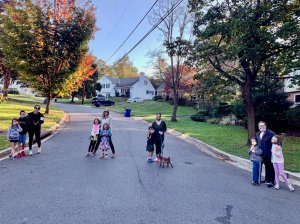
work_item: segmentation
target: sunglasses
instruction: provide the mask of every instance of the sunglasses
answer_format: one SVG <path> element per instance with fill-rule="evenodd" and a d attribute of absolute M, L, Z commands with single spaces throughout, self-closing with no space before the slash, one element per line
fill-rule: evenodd
<path fill-rule="evenodd" d="M 40 110 L 40 108 L 39 107 L 35 107 L 35 109 Z"/>

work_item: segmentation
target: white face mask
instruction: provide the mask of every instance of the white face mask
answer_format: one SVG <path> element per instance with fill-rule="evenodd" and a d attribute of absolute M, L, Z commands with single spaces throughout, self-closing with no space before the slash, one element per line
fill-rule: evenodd
<path fill-rule="evenodd" d="M 26 116 L 23 114 L 21 114 L 20 117 L 23 118 Z"/>
<path fill-rule="evenodd" d="M 15 120 L 13 123 L 13 125 L 17 125 L 18 124 Z"/>

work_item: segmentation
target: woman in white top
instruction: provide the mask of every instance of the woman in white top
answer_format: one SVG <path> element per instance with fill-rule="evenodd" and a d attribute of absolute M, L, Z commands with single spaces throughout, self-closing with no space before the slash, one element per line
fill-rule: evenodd
<path fill-rule="evenodd" d="M 111 131 L 112 128 L 110 127 L 112 126 L 111 124 L 111 120 L 112 120 L 110 116 L 109 115 L 109 110 L 107 109 L 106 108 L 103 112 L 102 116 L 101 117 L 101 125 L 102 123 L 101 130 L 106 122 L 109 126 Z M 115 151 L 114 147 L 111 136 L 110 139 L 110 147 L 112 151 L 112 155 L 111 158 L 114 158 L 115 156 Z M 96 145 L 94 153 L 95 154 L 100 144 L 100 140 L 99 140 Z"/>

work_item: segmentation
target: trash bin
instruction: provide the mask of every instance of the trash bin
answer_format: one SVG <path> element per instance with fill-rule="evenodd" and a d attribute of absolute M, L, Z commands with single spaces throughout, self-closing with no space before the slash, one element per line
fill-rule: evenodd
<path fill-rule="evenodd" d="M 131 115 L 131 109 L 130 108 L 126 108 L 124 111 L 124 117 L 130 117 Z"/>

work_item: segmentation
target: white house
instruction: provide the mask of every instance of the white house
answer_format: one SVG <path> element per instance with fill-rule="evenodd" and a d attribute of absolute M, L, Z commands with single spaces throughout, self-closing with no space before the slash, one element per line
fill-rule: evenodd
<path fill-rule="evenodd" d="M 284 92 L 288 93 L 288 100 L 289 100 L 295 104 L 292 106 L 300 105 L 300 86 L 296 85 L 292 85 L 291 80 L 291 78 L 287 78 L 285 79 L 284 80 Z M 296 71 L 296 72 L 290 74 L 291 76 L 296 75 L 300 75 L 300 71 Z"/>
<path fill-rule="evenodd" d="M 30 88 L 25 86 L 23 83 L 18 80 L 14 80 L 12 79 L 10 80 L 10 84 L 8 90 L 8 91 L 15 92 L 19 92 L 19 94 L 28 95 L 34 96 L 34 90 Z M 3 79 L 0 79 L 0 92 L 2 92 L 3 88 Z"/>
<path fill-rule="evenodd" d="M 126 95 L 128 92 L 131 99 L 132 98 L 139 97 L 145 100 L 148 99 L 152 99 L 155 95 L 155 89 L 150 81 L 145 75 L 146 74 L 141 72 L 139 77 L 133 78 L 113 78 L 106 76 L 101 77 L 97 82 L 101 84 L 102 88 L 100 92 L 97 92 L 97 94 L 100 94 L 106 97 L 113 96 L 117 96 Z"/>

